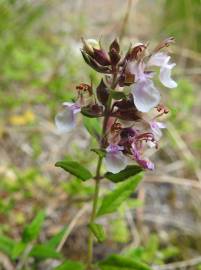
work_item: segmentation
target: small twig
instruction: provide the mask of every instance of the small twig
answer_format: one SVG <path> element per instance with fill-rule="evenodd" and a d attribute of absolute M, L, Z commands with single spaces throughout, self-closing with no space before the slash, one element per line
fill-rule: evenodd
<path fill-rule="evenodd" d="M 88 205 L 87 203 L 83 208 L 80 209 L 70 223 L 65 232 L 62 239 L 57 248 L 57 252 L 60 252 L 69 235 L 72 231 L 76 225 L 78 221 L 81 217 L 90 207 L 89 203 Z"/>
<path fill-rule="evenodd" d="M 156 266 L 152 266 L 153 269 L 156 270 L 171 270 L 182 269 L 186 269 L 188 267 L 192 267 L 197 265 L 201 263 L 201 256 L 191 259 L 179 262 L 172 263 L 164 265 L 158 266 L 160 265 Z"/>

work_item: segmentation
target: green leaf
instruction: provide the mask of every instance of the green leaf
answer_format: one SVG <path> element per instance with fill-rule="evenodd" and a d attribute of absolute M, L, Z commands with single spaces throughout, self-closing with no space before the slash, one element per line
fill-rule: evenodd
<path fill-rule="evenodd" d="M 55 259 L 60 259 L 62 258 L 61 254 L 60 254 L 56 251 L 55 250 L 55 249 L 50 246 L 46 245 L 42 244 L 44 245 L 40 244 L 42 245 L 35 245 L 31 251 L 29 255 L 30 257 L 34 257 L 38 259 L 46 259 L 50 258 Z"/>
<path fill-rule="evenodd" d="M 91 149 L 91 151 L 96 153 L 99 157 L 104 158 L 106 155 L 106 150 L 104 149 L 98 149 L 95 148 Z"/>
<path fill-rule="evenodd" d="M 141 173 L 137 175 L 130 178 L 126 181 L 117 185 L 116 189 L 111 192 L 105 196 L 102 200 L 102 202 L 99 209 L 97 213 L 97 216 L 99 216 L 110 213 L 114 212 L 134 191 L 142 178 L 143 174 Z"/>
<path fill-rule="evenodd" d="M 105 239 L 105 232 L 103 226 L 100 224 L 92 223 L 88 225 L 90 226 L 89 227 L 90 229 L 93 233 L 99 242 L 103 242 Z"/>
<path fill-rule="evenodd" d="M 124 181 L 130 177 L 135 175 L 141 172 L 142 170 L 142 168 L 136 165 L 128 165 L 125 169 L 116 174 L 110 173 L 112 172 L 107 172 L 105 175 L 105 177 L 111 181 L 116 183 Z"/>
<path fill-rule="evenodd" d="M 103 261 L 99 263 L 99 268 L 100 266 L 101 270 L 151 270 L 151 268 L 145 264 L 133 259 L 129 258 L 119 255 L 112 255 Z"/>
<path fill-rule="evenodd" d="M 12 250 L 12 254 L 11 256 L 13 260 L 14 258 L 14 260 L 20 257 L 21 255 L 24 251 L 27 245 L 27 244 L 21 241 L 19 242 L 17 242 L 14 246 Z"/>
<path fill-rule="evenodd" d="M 85 268 L 86 267 L 82 264 L 78 262 L 70 260 L 67 260 L 67 261 L 55 268 L 53 269 L 56 270 L 73 270 L 71 269 L 78 270 L 84 270 Z"/>
<path fill-rule="evenodd" d="M 79 163 L 75 161 L 67 160 L 62 160 L 64 161 L 59 161 L 54 165 L 57 167 L 61 167 L 61 168 L 75 176 L 84 181 L 91 179 L 93 177 L 89 170 L 87 169 Z"/>
<path fill-rule="evenodd" d="M 56 248 L 58 246 L 62 239 L 67 229 L 67 226 L 65 226 L 59 233 L 54 236 L 48 241 L 47 240 L 46 245 L 53 247 L 51 248 Z"/>
<path fill-rule="evenodd" d="M 10 257 L 12 256 L 12 252 L 14 245 L 15 247 L 16 242 L 10 238 L 2 235 L 0 235 L 0 251 L 1 251 L 6 254 Z"/>
<path fill-rule="evenodd" d="M 90 118 L 84 117 L 83 120 L 85 128 L 86 128 L 90 135 L 99 139 L 100 137 L 101 132 L 101 128 L 100 121 L 96 118 Z"/>
<path fill-rule="evenodd" d="M 124 92 L 122 92 L 111 90 L 110 93 L 111 97 L 116 100 L 125 99 L 126 99 L 126 96 Z"/>
<path fill-rule="evenodd" d="M 35 240 L 38 236 L 40 232 L 42 226 L 44 222 L 45 217 L 45 213 L 42 211 L 40 211 L 36 216 L 32 222 L 26 226 L 23 232 L 23 236 L 22 237 L 23 241 L 27 243 L 28 242 Z"/>

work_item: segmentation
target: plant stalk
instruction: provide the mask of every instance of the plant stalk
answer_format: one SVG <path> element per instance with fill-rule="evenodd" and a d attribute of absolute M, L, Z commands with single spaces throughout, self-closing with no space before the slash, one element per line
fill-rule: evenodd
<path fill-rule="evenodd" d="M 99 156 L 98 162 L 97 165 L 95 179 L 94 177 L 95 183 L 95 188 L 93 200 L 93 204 L 91 216 L 90 221 L 90 223 L 94 223 L 96 216 L 98 201 L 100 186 L 100 173 L 103 159 L 104 158 Z M 107 132 L 107 126 L 110 114 L 111 105 L 112 103 L 112 99 L 111 95 L 109 95 L 107 103 L 105 110 L 105 116 L 103 122 L 102 133 L 102 137 L 100 142 L 100 146 L 103 147 L 104 145 L 104 138 Z M 88 248 L 87 266 L 87 270 L 92 270 L 93 250 L 93 234 L 90 229 L 89 231 Z M 117 74 L 115 73 L 114 72 L 113 79 L 111 86 L 111 89 L 115 89 L 116 85 Z"/>
<path fill-rule="evenodd" d="M 99 193 L 100 187 L 100 173 L 102 162 L 102 157 L 99 157 L 96 171 L 95 184 L 95 188 L 93 200 L 93 206 L 90 221 L 90 223 L 94 223 L 96 215 L 98 200 Z M 88 255 L 87 270 L 91 270 L 93 257 L 93 234 L 90 229 L 89 231 L 88 248 Z"/>

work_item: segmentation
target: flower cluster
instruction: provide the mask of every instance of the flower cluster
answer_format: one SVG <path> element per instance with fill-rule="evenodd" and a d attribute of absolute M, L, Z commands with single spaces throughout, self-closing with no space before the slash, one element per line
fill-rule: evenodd
<path fill-rule="evenodd" d="M 148 45 L 140 43 L 130 47 L 124 56 L 122 54 L 119 42 L 115 39 L 111 44 L 108 51 L 104 50 L 99 42 L 95 40 L 83 40 L 83 46 L 81 52 L 86 63 L 96 71 L 105 75 L 99 84 L 95 89 L 92 85 L 82 83 L 76 87 L 77 95 L 76 101 L 72 103 L 68 102 L 63 103 L 63 111 L 58 114 L 55 119 L 57 128 L 61 132 L 67 132 L 75 127 L 76 118 L 75 115 L 80 112 L 87 117 L 103 117 L 103 132 L 100 139 L 100 148 L 105 154 L 105 163 L 107 170 L 113 173 L 117 173 L 125 168 L 132 159 L 136 162 L 143 168 L 153 170 L 155 165 L 148 158 L 144 157 L 145 150 L 150 147 L 157 147 L 162 134 L 161 129 L 165 128 L 164 124 L 157 120 L 163 115 L 168 113 L 168 109 L 161 103 L 161 95 L 153 80 L 157 74 L 158 79 L 158 83 L 168 88 L 175 88 L 178 84 L 171 78 L 171 71 L 175 64 L 170 62 L 170 56 L 163 50 L 175 41 L 173 38 L 168 38 L 156 46 L 153 50 L 149 51 Z"/>

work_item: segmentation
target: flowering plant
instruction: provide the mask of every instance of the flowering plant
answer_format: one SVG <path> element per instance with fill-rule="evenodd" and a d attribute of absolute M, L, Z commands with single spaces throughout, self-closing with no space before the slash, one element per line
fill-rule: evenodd
<path fill-rule="evenodd" d="M 59 132 L 63 133 L 71 131 L 76 125 L 76 119 L 78 112 L 89 118 L 97 118 L 102 120 L 102 130 L 101 134 L 93 134 L 96 138 L 99 145 L 96 149 L 92 149 L 98 156 L 97 168 L 95 176 L 87 169 L 75 161 L 69 160 L 57 161 L 56 166 L 60 167 L 84 181 L 93 178 L 95 181 L 95 189 L 92 212 L 89 224 L 89 232 L 88 255 L 87 269 L 93 269 L 92 261 L 93 255 L 93 239 L 94 235 L 100 242 L 103 237 L 103 227 L 95 222 L 96 217 L 113 212 L 133 191 L 142 177 L 141 170 L 154 170 L 155 166 L 153 162 L 148 159 L 145 154 L 148 147 L 158 147 L 159 141 L 162 135 L 162 130 L 166 125 L 158 120 L 162 116 L 168 113 L 168 110 L 161 101 L 161 96 L 153 80 L 157 75 L 161 84 L 168 88 L 174 88 L 178 85 L 171 77 L 171 71 L 175 64 L 170 62 L 170 56 L 163 50 L 175 41 L 173 38 L 168 38 L 156 46 L 153 50 L 149 50 L 149 45 L 140 43 L 130 47 L 124 55 L 122 54 L 119 42 L 116 38 L 110 45 L 107 52 L 97 40 L 86 40 L 82 39 L 83 45 L 81 52 L 86 63 L 97 72 L 104 75 L 96 89 L 93 85 L 82 83 L 76 87 L 77 95 L 76 99 L 72 102 L 63 102 L 63 111 L 58 113 L 55 120 Z M 113 182 L 124 182 L 109 194 L 103 198 L 99 208 L 97 210 L 100 183 L 103 178 L 106 178 Z M 120 257 L 113 257 L 98 265 L 101 269 L 105 269 L 105 264 L 109 263 L 121 264 L 122 258 L 118 261 Z M 102 164 L 105 163 L 106 173 L 102 175 Z M 138 268 L 135 264 L 135 269 L 150 269 L 142 265 Z"/>

